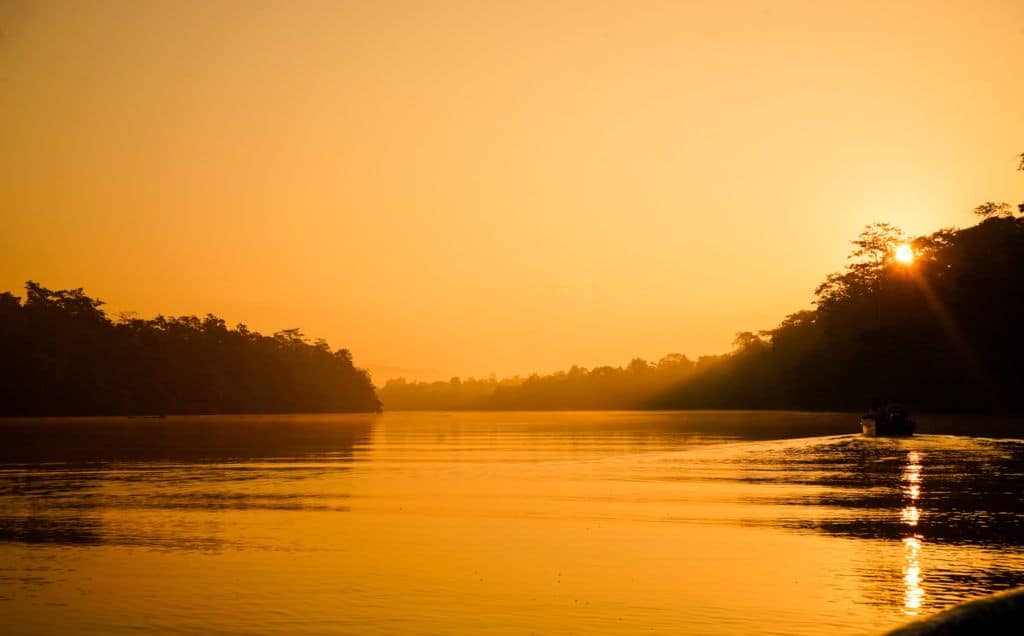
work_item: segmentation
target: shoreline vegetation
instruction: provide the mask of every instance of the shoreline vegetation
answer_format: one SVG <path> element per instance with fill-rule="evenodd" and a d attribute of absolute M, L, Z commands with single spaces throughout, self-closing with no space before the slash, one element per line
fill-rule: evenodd
<path fill-rule="evenodd" d="M 322 339 L 310 343 L 297 328 L 280 331 L 269 337 L 250 330 L 242 323 L 232 329 L 214 315 L 165 317 L 143 320 L 127 314 L 111 321 L 102 308 L 103 301 L 88 296 L 80 289 L 53 291 L 29 280 L 24 301 L 10 293 L 0 293 L 0 403 L 0 416 L 142 415 L 173 414 L 331 412 L 377 412 L 382 408 L 368 373 L 355 367 L 348 349 L 333 350 Z"/>
<path fill-rule="evenodd" d="M 847 270 L 829 275 L 815 291 L 814 308 L 789 315 L 774 330 L 738 333 L 731 353 L 694 359 L 673 353 L 654 363 L 636 358 L 624 367 L 573 368 L 548 375 L 505 378 L 453 378 L 447 382 L 411 382 L 401 378 L 388 381 L 379 391 L 385 410 L 536 410 L 749 409 L 859 411 L 873 398 L 903 401 L 915 410 L 935 412 L 1024 413 L 1024 243 L 1024 203 L 1015 211 L 1009 204 L 985 203 L 974 210 L 983 220 L 965 229 L 945 229 L 913 239 L 888 223 L 871 224 L 857 237 Z"/>
<path fill-rule="evenodd" d="M 870 224 L 855 241 L 847 270 L 829 275 L 815 291 L 814 308 L 789 315 L 774 330 L 738 333 L 731 353 L 694 359 L 673 353 L 652 364 L 637 358 L 624 367 L 573 368 L 549 375 L 422 382 L 392 379 L 377 391 L 366 371 L 355 367 L 348 349 L 332 350 L 325 340 L 310 341 L 296 328 L 264 336 L 240 324 L 231 329 L 215 315 L 141 318 L 125 313 L 113 321 L 83 289 L 51 290 L 29 280 L 24 298 L 0 292 L 0 416 L 131 415 L 241 413 L 377 412 L 381 410 L 611 410 L 742 409 L 858 411 L 872 398 L 898 400 L 919 411 L 1024 414 L 1024 293 L 1024 205 L 985 203 L 974 211 L 983 218 L 977 225 L 911 238 L 889 223 Z M 914 251 L 911 259 L 898 257 L 900 247 Z"/>

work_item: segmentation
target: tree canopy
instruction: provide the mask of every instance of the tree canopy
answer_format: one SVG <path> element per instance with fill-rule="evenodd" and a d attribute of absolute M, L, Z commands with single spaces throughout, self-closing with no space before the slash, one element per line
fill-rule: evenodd
<path fill-rule="evenodd" d="M 111 321 L 102 308 L 103 302 L 89 296 L 81 289 L 51 290 L 29 280 L 24 300 L 8 292 L 0 295 L 0 415 L 47 415 L 295 412 L 378 411 L 381 406 L 367 372 L 354 367 L 349 350 L 332 350 L 323 339 L 310 343 L 298 329 L 286 329 L 266 337 L 241 324 L 231 329 L 215 315 L 166 317 L 142 320 L 129 313 Z"/>
<path fill-rule="evenodd" d="M 828 275 L 815 291 L 814 308 L 793 313 L 772 330 L 738 333 L 732 353 L 691 361 L 675 354 L 653 365 L 638 359 L 625 367 L 601 367 L 591 370 L 574 367 L 566 372 L 520 378 L 421 383 L 398 380 L 387 383 L 380 392 L 386 409 L 554 409 L 717 408 L 864 409 L 874 398 L 900 400 L 915 408 L 938 411 L 1024 411 L 1024 339 L 1020 336 L 1024 318 L 1024 218 L 1014 217 L 1011 206 L 997 205 L 978 225 L 964 229 L 944 229 L 913 239 L 887 222 L 869 225 L 855 240 L 846 270 Z M 913 251 L 913 263 L 896 259 L 896 247 L 909 244 Z"/>

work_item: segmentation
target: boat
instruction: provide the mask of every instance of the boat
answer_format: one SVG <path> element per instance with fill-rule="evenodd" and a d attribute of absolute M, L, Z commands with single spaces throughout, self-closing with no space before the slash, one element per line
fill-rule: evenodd
<path fill-rule="evenodd" d="M 916 423 L 910 416 L 909 411 L 898 405 L 890 405 L 873 410 L 869 413 L 861 416 L 860 421 L 863 435 L 870 437 L 896 437 L 913 435 L 916 429 Z"/>

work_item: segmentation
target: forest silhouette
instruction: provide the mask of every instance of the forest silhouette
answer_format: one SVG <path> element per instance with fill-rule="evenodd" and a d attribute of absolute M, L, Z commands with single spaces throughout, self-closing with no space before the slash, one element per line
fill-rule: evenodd
<path fill-rule="evenodd" d="M 102 309 L 103 302 L 85 294 L 82 289 L 51 290 L 29 280 L 24 301 L 11 293 L 0 293 L 0 416 L 203 414 L 208 413 L 359 412 L 380 411 L 380 404 L 368 374 L 354 366 L 348 349 L 332 351 L 325 341 L 308 342 L 298 329 L 282 330 L 268 337 L 239 325 L 232 330 L 217 316 L 158 317 L 146 321 L 126 314 L 114 322 Z"/>
<path fill-rule="evenodd" d="M 549 375 L 426 382 L 388 381 L 378 396 L 367 372 L 355 367 L 348 349 L 331 350 L 324 340 L 309 341 L 295 328 L 264 336 L 241 325 L 231 329 L 216 315 L 141 319 L 126 314 L 113 321 L 102 309 L 103 302 L 78 289 L 51 290 L 29 280 L 24 298 L 0 292 L 0 416 L 324 412 L 370 412 L 385 409 L 406 410 L 761 409 L 860 410 L 874 399 L 899 400 L 916 409 L 932 411 L 1024 413 L 1024 337 L 1024 207 L 990 202 L 978 206 L 979 224 L 963 229 L 946 229 L 912 239 L 886 222 L 869 225 L 855 241 L 846 270 L 829 275 L 815 291 L 814 308 L 791 314 L 772 330 L 738 333 L 733 352 L 694 360 L 673 353 L 652 364 L 637 358 L 624 367 L 573 368 Z M 913 249 L 913 262 L 898 259 L 898 246 Z"/>
<path fill-rule="evenodd" d="M 901 401 L 919 410 L 966 412 L 1024 412 L 1024 292 L 1024 221 L 1009 204 L 988 202 L 975 209 L 982 222 L 964 229 L 946 229 L 912 239 L 887 222 L 869 225 L 855 241 L 847 270 L 829 275 L 815 291 L 814 308 L 789 315 L 774 330 L 738 333 L 733 352 L 691 360 L 676 353 L 651 364 L 637 358 L 624 367 L 572 368 L 566 372 L 501 379 L 453 379 L 448 382 L 409 382 L 401 378 L 389 382 L 379 391 L 385 408 L 398 410 L 499 409 L 766 409 L 861 410 L 874 399 Z M 913 262 L 897 259 L 897 247 L 913 249 Z"/>

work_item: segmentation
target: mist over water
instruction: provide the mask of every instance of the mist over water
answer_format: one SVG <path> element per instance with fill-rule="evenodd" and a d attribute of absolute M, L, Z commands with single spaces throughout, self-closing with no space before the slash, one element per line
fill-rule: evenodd
<path fill-rule="evenodd" d="M 902 440 L 861 438 L 855 415 L 765 412 L 389 413 L 382 415 L 0 420 L 0 632 L 10 634 L 46 631 L 76 633 L 162 632 L 321 633 L 590 632 L 852 634 L 874 633 L 974 597 L 1024 583 L 1024 442 L 1007 437 L 1007 426 L 991 420 L 923 418 L 922 435 Z M 977 437 L 939 434 L 969 431 Z"/>

